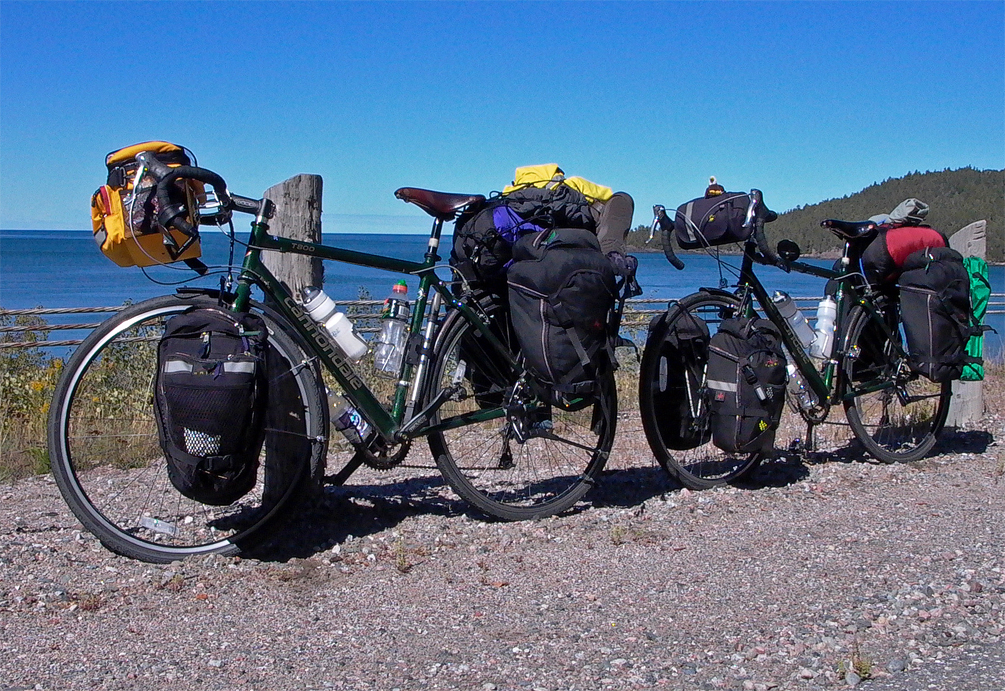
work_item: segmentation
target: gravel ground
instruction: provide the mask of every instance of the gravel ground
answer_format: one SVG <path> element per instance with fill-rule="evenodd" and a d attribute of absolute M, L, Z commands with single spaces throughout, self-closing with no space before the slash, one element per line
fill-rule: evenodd
<path fill-rule="evenodd" d="M 49 477 L 34 478 L 0 489 L 0 688 L 19 689 L 524 689 L 832 689 L 858 685 L 865 689 L 999 691 L 1005 687 L 1005 465 L 1003 412 L 946 438 L 931 457 L 912 465 L 878 465 L 847 449 L 765 464 L 742 486 L 695 493 L 673 486 L 653 463 L 631 414 L 622 421 L 614 467 L 578 511 L 533 523 L 490 523 L 470 514 L 429 469 L 410 467 L 387 473 L 359 472 L 347 487 L 331 488 L 274 542 L 246 558 L 209 557 L 158 567 L 116 557 L 80 528 Z M 989 400 L 989 409 L 1005 410 L 1001 400 Z"/>

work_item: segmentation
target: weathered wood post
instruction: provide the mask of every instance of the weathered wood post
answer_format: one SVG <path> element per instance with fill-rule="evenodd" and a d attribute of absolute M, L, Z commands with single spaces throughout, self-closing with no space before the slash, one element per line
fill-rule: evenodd
<path fill-rule="evenodd" d="M 322 176 L 310 174 L 299 174 L 268 189 L 264 195 L 276 204 L 276 215 L 269 224 L 273 234 L 282 237 L 316 243 L 321 243 Z M 323 264 L 321 258 L 276 252 L 262 252 L 263 261 L 269 270 L 288 286 L 295 298 L 299 300 L 302 289 L 308 286 L 321 286 L 323 279 Z"/>
<path fill-rule="evenodd" d="M 946 425 L 952 427 L 959 427 L 978 420 L 984 415 L 983 390 L 983 382 L 953 381 L 952 386 L 953 394 Z M 954 233 L 949 240 L 950 247 L 961 253 L 964 257 L 971 256 L 986 258 L 986 220 L 979 220 Z"/>
<path fill-rule="evenodd" d="M 276 213 L 270 223 L 270 229 L 273 235 L 316 243 L 321 243 L 322 179 L 319 175 L 299 174 L 268 189 L 264 196 L 276 203 Z M 310 453 L 310 444 L 306 438 L 295 435 L 266 434 L 265 502 L 274 501 L 287 486 L 287 473 L 298 467 L 298 461 Z M 288 287 L 296 300 L 300 300 L 302 289 L 308 286 L 323 286 L 323 261 L 316 257 L 275 252 L 262 252 L 262 259 L 267 268 Z M 292 377 L 274 376 L 270 396 L 280 400 L 299 395 Z M 310 470 L 315 488 L 320 487 L 325 470 L 324 460 Z M 268 415 L 275 414 L 277 408 L 270 406 Z"/>

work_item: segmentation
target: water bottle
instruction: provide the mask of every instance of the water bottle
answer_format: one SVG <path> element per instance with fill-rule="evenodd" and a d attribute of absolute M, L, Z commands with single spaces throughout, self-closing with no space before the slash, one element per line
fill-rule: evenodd
<path fill-rule="evenodd" d="M 826 359 L 830 357 L 833 348 L 836 314 L 837 316 L 837 303 L 832 297 L 827 296 L 818 303 L 815 329 L 816 337 L 810 350 L 811 356 L 822 359 Z"/>
<path fill-rule="evenodd" d="M 369 440 L 373 428 L 354 407 L 341 396 L 333 396 L 331 400 L 333 410 L 331 417 L 333 426 L 339 431 L 353 444 L 360 444 Z"/>
<path fill-rule="evenodd" d="M 337 311 L 334 301 L 319 287 L 307 287 L 302 292 L 302 299 L 306 310 L 313 319 L 325 327 L 341 350 L 352 360 L 357 361 L 367 353 L 367 344 L 355 334 L 352 323 L 344 313 Z"/>
<path fill-rule="evenodd" d="M 815 338 L 814 332 L 807 321 L 790 296 L 786 293 L 780 291 L 776 291 L 772 299 L 772 301 L 778 309 L 782 316 L 796 333 L 804 348 L 808 348 L 813 342 Z"/>
<path fill-rule="evenodd" d="M 374 366 L 377 373 L 389 376 L 397 376 L 400 370 L 408 335 L 408 327 L 409 307 L 406 298 L 408 288 L 406 282 L 402 280 L 395 284 L 389 297 L 385 300 L 381 316 L 382 326 L 374 356 Z"/>
<path fill-rule="evenodd" d="M 798 404 L 802 410 L 810 410 L 817 405 L 817 400 L 815 394 L 808 388 L 804 379 L 794 363 L 788 363 L 786 367 L 788 375 L 787 384 L 787 388 L 790 395 Z"/>

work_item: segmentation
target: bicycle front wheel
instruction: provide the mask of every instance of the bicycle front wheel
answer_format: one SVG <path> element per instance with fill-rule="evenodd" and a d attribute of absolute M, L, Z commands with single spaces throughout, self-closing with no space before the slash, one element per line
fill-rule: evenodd
<path fill-rule="evenodd" d="M 729 453 L 715 447 L 711 441 L 710 418 L 704 378 L 704 368 L 681 368 L 673 345 L 666 342 L 664 336 L 688 315 L 700 319 L 707 325 L 710 335 L 714 334 L 722 320 L 736 316 L 740 305 L 738 298 L 724 293 L 700 292 L 683 298 L 660 325 L 650 332 L 640 365 L 639 404 L 643 428 L 653 454 L 666 472 L 686 487 L 697 490 L 706 489 L 737 480 L 757 467 L 762 457 L 761 453 L 741 454 Z"/>
<path fill-rule="evenodd" d="M 440 471 L 458 495 L 485 514 L 505 520 L 524 520 L 549 516 L 570 509 L 586 494 L 603 468 L 613 444 L 616 426 L 617 402 L 613 373 L 608 370 L 602 377 L 592 400 L 570 410 L 538 399 L 520 377 L 499 362 L 499 355 L 459 312 L 451 313 L 440 333 L 433 356 L 432 384 L 428 390 L 427 401 L 443 390 L 461 383 L 461 389 L 441 407 L 433 424 L 460 425 L 429 434 L 429 447 Z M 495 302 L 486 309 L 494 332 L 514 354 L 519 351 L 505 309 Z"/>
<path fill-rule="evenodd" d="M 872 456 L 885 463 L 918 461 L 931 450 L 946 421 L 952 393 L 950 382 L 935 383 L 911 371 L 904 358 L 897 355 L 898 351 L 863 307 L 857 305 L 849 315 L 846 342 L 841 365 L 846 416 L 855 436 Z M 901 345 L 904 341 L 896 318 L 891 318 L 894 336 Z"/>
<path fill-rule="evenodd" d="M 313 474 L 323 475 L 328 417 L 318 373 L 288 333 L 280 317 L 266 310 L 263 315 L 269 330 L 269 405 L 265 418 L 267 433 L 256 487 L 229 506 L 206 506 L 182 496 L 171 484 L 159 443 L 154 408 L 153 384 L 157 366 L 157 345 L 167 319 L 192 307 L 218 305 L 217 300 L 204 295 L 157 297 L 128 308 L 100 325 L 73 353 L 56 387 L 48 421 L 48 442 L 53 475 L 67 503 L 80 522 L 108 548 L 125 556 L 151 562 L 170 562 L 190 555 L 212 553 L 233 555 L 250 546 L 291 504 Z"/>

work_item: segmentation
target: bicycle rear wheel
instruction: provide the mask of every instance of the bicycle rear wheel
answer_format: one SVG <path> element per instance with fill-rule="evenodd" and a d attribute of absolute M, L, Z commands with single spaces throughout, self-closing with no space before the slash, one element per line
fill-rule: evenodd
<path fill-rule="evenodd" d="M 722 451 L 711 442 L 710 416 L 705 393 L 704 373 L 687 373 L 683 379 L 675 382 L 671 353 L 663 337 L 681 319 L 688 315 L 701 319 L 708 327 L 710 335 L 715 333 L 720 322 L 737 314 L 740 304 L 736 297 L 723 293 L 699 292 L 683 298 L 671 311 L 664 322 L 656 327 L 649 335 L 640 366 L 639 403 L 643 427 L 652 452 L 665 471 L 686 487 L 697 490 L 706 489 L 737 480 L 756 468 L 762 457 L 761 453 L 737 454 Z M 680 442 L 679 429 L 670 430 L 676 421 L 669 419 L 667 410 L 678 407 L 683 400 L 691 401 L 691 407 L 696 413 L 684 442 Z"/>
<path fill-rule="evenodd" d="M 918 461 L 931 450 L 946 421 L 952 393 L 950 382 L 935 383 L 911 371 L 904 358 L 896 356 L 898 351 L 863 307 L 857 305 L 849 315 L 846 342 L 841 368 L 846 416 L 855 436 L 873 457 L 885 463 Z M 905 342 L 896 319 L 891 318 L 899 344 Z"/>
<path fill-rule="evenodd" d="M 269 406 L 265 420 L 267 431 L 258 480 L 252 491 L 229 506 L 207 506 L 183 497 L 170 483 L 159 443 L 153 403 L 153 385 L 157 364 L 157 345 L 165 320 L 192 307 L 216 305 L 218 301 L 205 295 L 158 297 L 127 308 L 98 327 L 73 353 L 56 387 L 48 421 L 48 440 L 52 471 L 62 495 L 79 521 L 109 549 L 126 556 L 150 562 L 170 562 L 190 555 L 212 553 L 233 555 L 250 546 L 293 502 L 310 478 L 323 476 L 328 418 L 318 371 L 311 366 L 276 314 L 266 310 L 263 315 L 269 330 Z"/>
<path fill-rule="evenodd" d="M 464 422 L 463 426 L 431 433 L 428 437 L 430 450 L 443 476 L 459 496 L 484 513 L 505 520 L 535 519 L 559 513 L 573 507 L 590 489 L 606 463 L 615 435 L 617 404 L 613 373 L 608 370 L 598 383 L 598 391 L 588 403 L 568 409 L 538 399 L 517 373 L 511 373 L 474 327 L 456 311 L 447 318 L 434 349 L 432 377 L 426 400 L 431 400 L 442 390 L 461 382 L 464 387 L 441 407 L 433 423 Z M 495 333 L 514 353 L 518 351 L 505 309 L 500 304 L 483 302 Z"/>

